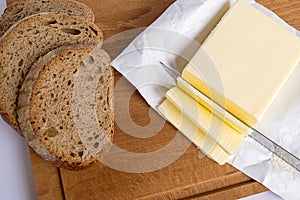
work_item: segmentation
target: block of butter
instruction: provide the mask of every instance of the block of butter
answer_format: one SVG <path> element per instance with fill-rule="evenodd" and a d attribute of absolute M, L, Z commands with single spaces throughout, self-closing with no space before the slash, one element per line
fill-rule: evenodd
<path fill-rule="evenodd" d="M 266 110 L 274 98 L 295 68 L 300 59 L 300 39 L 290 32 L 280 24 L 253 6 L 242 0 L 239 0 L 223 17 L 219 23 L 202 45 L 202 49 L 197 52 L 185 68 L 182 74 L 183 78 L 198 90 L 203 93 L 249 126 L 253 126 L 256 122 L 260 120 Z M 208 56 L 218 74 L 216 81 L 219 77 L 223 87 L 216 87 L 212 85 L 212 81 L 207 81 L 205 76 L 211 69 L 207 65 L 203 56 Z"/>

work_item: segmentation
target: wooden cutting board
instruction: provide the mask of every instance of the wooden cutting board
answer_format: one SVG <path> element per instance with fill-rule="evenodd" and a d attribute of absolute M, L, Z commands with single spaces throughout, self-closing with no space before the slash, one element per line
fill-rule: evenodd
<path fill-rule="evenodd" d="M 268 190 L 228 164 L 221 166 L 207 158 L 199 158 L 199 152 L 192 144 L 181 157 L 171 164 L 157 171 L 145 173 L 127 173 L 113 169 L 99 162 L 86 169 L 75 172 L 56 168 L 43 160 L 31 150 L 32 166 L 38 199 L 44 200 L 53 199 L 57 200 L 64 199 L 70 200 L 103 199 L 219 199 L 237 199 Z M 146 27 L 162 14 L 167 7 L 175 1 L 171 0 L 79 0 L 88 5 L 94 10 L 96 17 L 96 23 L 104 33 L 106 39 L 124 31 L 142 27 Z M 150 152 L 161 148 L 168 144 L 176 134 L 176 130 L 167 122 L 159 133 L 149 138 L 140 139 L 127 135 L 116 123 L 114 144 L 123 149 L 134 152 Z M 131 118 L 137 125 L 146 126 L 150 123 L 149 107 L 142 98 L 126 80 L 116 92 L 115 104 L 122 105 L 126 99 L 125 97 L 133 93 L 130 99 L 129 109 Z M 259 0 L 258 2 L 275 12 L 286 21 L 295 28 L 300 29 L 300 0 Z M 127 34 L 115 49 L 108 49 L 112 57 L 119 54 L 139 31 L 135 31 L 129 38 Z M 123 110 L 116 110 L 116 114 L 120 114 L 121 120 L 128 121 L 128 116 L 122 114 Z M 115 82 L 121 79 L 121 75 L 115 71 Z M 155 120 L 163 120 L 156 114 L 152 113 Z M 181 136 L 183 143 L 187 141 Z M 14 0 L 7 0 L 8 4 Z"/>

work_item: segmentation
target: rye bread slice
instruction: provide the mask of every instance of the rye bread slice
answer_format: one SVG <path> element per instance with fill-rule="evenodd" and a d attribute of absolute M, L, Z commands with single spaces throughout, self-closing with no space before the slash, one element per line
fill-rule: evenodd
<path fill-rule="evenodd" d="M 108 55 L 103 50 L 89 46 L 72 46 L 74 47 L 62 48 L 50 53 L 39 60 L 28 74 L 20 91 L 19 101 L 18 120 L 25 137 L 30 138 L 31 141 L 40 141 L 45 148 L 56 160 L 59 165 L 69 169 L 75 170 L 87 166 L 98 158 L 100 158 L 109 147 L 113 133 L 113 76 L 111 67 L 109 65 L 110 60 Z"/>
<path fill-rule="evenodd" d="M 45 147 L 37 136 L 35 135 L 30 123 L 28 123 L 30 119 L 29 118 L 29 108 L 30 98 L 32 91 L 32 86 L 39 73 L 39 70 L 57 54 L 66 49 L 71 47 L 69 46 L 63 46 L 51 51 L 45 55 L 40 57 L 32 66 L 30 71 L 30 75 L 26 76 L 26 80 L 24 82 L 19 94 L 20 101 L 17 102 L 19 103 L 17 113 L 19 125 L 23 135 L 32 149 L 45 160 L 49 161 L 59 167 L 62 166 L 55 157 L 51 155 L 49 151 Z"/>
<path fill-rule="evenodd" d="M 0 112 L 5 120 L 15 129 L 19 131 L 16 115 L 17 98 L 19 90 L 23 82 L 25 77 L 32 65 L 39 57 L 44 55 L 50 51 L 61 46 L 80 44 L 101 45 L 103 41 L 103 34 L 94 24 L 80 17 L 72 16 L 66 14 L 48 13 L 44 13 L 27 17 L 11 27 L 0 40 Z"/>
<path fill-rule="evenodd" d="M 20 1 L 16 1 L 8 5 L 0 19 L 0 37 L 3 36 L 6 31 L 14 24 L 26 17 L 32 15 L 40 13 L 47 12 L 65 13 L 70 15 L 82 17 L 94 23 L 94 16 L 93 12 L 87 5 L 71 0 L 22 0 Z"/>

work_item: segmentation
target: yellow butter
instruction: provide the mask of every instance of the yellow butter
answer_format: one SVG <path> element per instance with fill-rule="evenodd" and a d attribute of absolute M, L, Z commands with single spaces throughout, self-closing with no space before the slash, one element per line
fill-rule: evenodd
<path fill-rule="evenodd" d="M 220 164 L 223 164 L 229 159 L 230 155 L 221 147 L 209 136 L 202 131 L 187 117 L 169 101 L 165 100 L 159 107 L 158 109 L 162 116 L 167 120 L 175 127 L 180 131 L 191 141 L 200 149 L 211 158 Z"/>
<path fill-rule="evenodd" d="M 184 70 L 182 74 L 183 78 L 208 97 L 211 98 L 235 116 L 250 126 L 252 126 L 259 121 L 270 104 L 296 66 L 300 59 L 300 39 L 280 24 L 256 8 L 244 1 L 238 1 L 225 15 L 203 44 L 202 48 L 207 54 L 213 63 L 223 85 L 223 89 L 213 86 L 202 76 L 210 72 L 204 58 L 203 51 L 199 50 L 194 56 Z"/>
<path fill-rule="evenodd" d="M 250 128 L 247 126 L 242 122 L 232 115 L 224 110 L 224 109 L 217 104 L 210 100 L 210 99 L 194 88 L 180 77 L 178 77 L 177 80 L 177 84 L 178 88 L 179 88 L 189 96 L 199 103 L 201 105 L 218 117 L 219 119 L 223 121 L 239 133 L 244 135 L 245 134 L 249 132 Z"/>
<path fill-rule="evenodd" d="M 240 134 L 226 123 L 204 107 L 177 87 L 170 89 L 166 94 L 166 98 L 189 119 L 202 131 L 206 134 L 210 136 L 219 145 L 230 155 L 235 153 L 240 145 L 241 141 L 242 141 L 243 135 Z"/>

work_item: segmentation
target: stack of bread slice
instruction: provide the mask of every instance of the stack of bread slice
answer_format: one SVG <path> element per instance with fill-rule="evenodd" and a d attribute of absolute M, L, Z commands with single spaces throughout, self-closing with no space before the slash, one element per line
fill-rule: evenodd
<path fill-rule="evenodd" d="M 26 138 L 30 146 L 42 157 L 60 167 L 76 170 L 87 166 L 103 156 L 109 147 L 113 134 L 113 75 L 108 54 L 100 48 L 103 41 L 103 34 L 94 23 L 94 15 L 91 9 L 84 4 L 71 0 L 23 0 L 10 4 L 0 19 L 0 79 L 0 111 L 3 118 L 17 131 Z"/>

